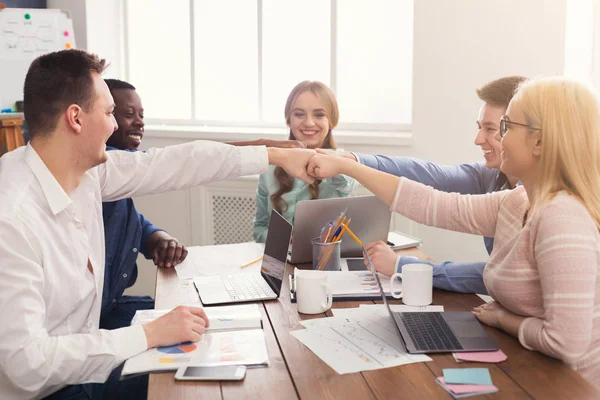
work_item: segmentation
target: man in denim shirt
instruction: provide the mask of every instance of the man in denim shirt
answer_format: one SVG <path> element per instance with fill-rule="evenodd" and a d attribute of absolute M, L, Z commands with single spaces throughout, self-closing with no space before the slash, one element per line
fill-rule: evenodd
<path fill-rule="evenodd" d="M 154 309 L 154 300 L 147 296 L 124 296 L 123 291 L 135 283 L 138 273 L 136 262 L 138 253 L 142 253 L 147 259 L 153 259 L 156 266 L 173 267 L 182 262 L 187 257 L 187 250 L 178 240 L 155 226 L 136 210 L 132 198 L 111 202 L 103 202 L 103 221 L 104 219 L 106 265 L 100 324 L 100 329 L 115 329 L 129 325 L 137 309 Z M 105 79 L 115 102 L 114 114 L 118 127 L 107 142 L 107 150 L 115 150 L 138 151 L 144 132 L 143 110 L 141 100 L 134 87 L 127 82 L 111 79 Z"/>
<path fill-rule="evenodd" d="M 147 296 L 123 296 L 124 290 L 134 284 L 138 274 L 136 260 L 140 252 L 148 259 L 153 259 L 155 265 L 162 267 L 175 267 L 187 257 L 187 250 L 178 240 L 155 226 L 136 210 L 131 198 L 112 202 L 103 202 L 103 216 L 105 233 L 106 257 L 105 280 L 102 301 L 100 329 L 114 329 L 129 325 L 137 309 L 154 309 L 154 300 Z M 104 79 L 115 102 L 114 116 L 119 127 L 107 141 L 107 150 L 138 151 L 144 134 L 144 112 L 141 99 L 134 86 L 127 82 L 114 79 Z M 264 145 L 270 147 L 292 148 L 307 147 L 303 142 L 292 140 L 260 140 L 229 142 L 229 144 L 240 146 Z"/>
<path fill-rule="evenodd" d="M 423 183 L 441 191 L 465 194 L 483 194 L 512 188 L 517 184 L 517 180 L 500 172 L 502 145 L 493 137 L 499 129 L 500 118 L 505 112 L 516 88 L 525 78 L 516 76 L 497 79 L 488 83 L 475 91 L 484 103 L 480 110 L 477 122 L 477 133 L 474 143 L 482 148 L 485 163 L 464 164 L 453 166 L 444 166 L 413 158 L 405 157 L 361 154 L 347 152 L 342 155 L 375 169 Z M 366 244 L 366 249 L 378 271 L 389 276 L 396 272 L 402 272 L 403 265 L 411 263 L 425 263 L 433 266 L 433 286 L 445 290 L 461 292 L 487 294 L 482 275 L 486 262 L 463 263 L 447 261 L 440 264 L 418 259 L 414 257 L 398 256 L 382 241 Z M 494 239 L 485 236 L 484 241 L 488 254 L 492 252 Z"/>

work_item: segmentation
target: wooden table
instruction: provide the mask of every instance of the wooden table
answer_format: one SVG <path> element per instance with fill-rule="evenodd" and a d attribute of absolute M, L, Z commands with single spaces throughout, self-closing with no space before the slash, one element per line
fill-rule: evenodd
<path fill-rule="evenodd" d="M 303 329 L 300 320 L 330 316 L 332 311 L 317 315 L 305 315 L 297 313 L 296 306 L 290 302 L 287 275 L 293 269 L 288 265 L 280 300 L 262 302 L 264 327 L 271 364 L 269 368 L 248 369 L 246 379 L 240 382 L 175 382 L 174 373 L 152 374 L 149 380 L 149 399 L 303 399 L 452 399 L 450 395 L 434 382 L 435 377 L 442 375 L 442 368 L 488 367 L 494 383 L 500 391 L 485 397 L 497 399 L 600 399 L 600 393 L 580 375 L 561 362 L 523 348 L 516 339 L 494 328 L 484 327 L 509 358 L 500 364 L 456 363 L 451 354 L 431 355 L 432 361 L 358 373 L 339 375 L 311 351 L 290 335 L 291 331 Z M 174 307 L 179 304 L 200 301 L 190 281 L 180 281 L 174 269 L 159 268 L 157 273 L 156 308 L 161 309 Z M 444 305 L 446 311 L 466 311 L 483 302 L 478 296 L 434 290 L 433 305 Z M 361 304 L 373 304 L 372 300 L 361 302 L 334 302 L 333 308 L 357 307 Z M 402 254 L 426 257 L 418 249 L 403 250 Z"/>

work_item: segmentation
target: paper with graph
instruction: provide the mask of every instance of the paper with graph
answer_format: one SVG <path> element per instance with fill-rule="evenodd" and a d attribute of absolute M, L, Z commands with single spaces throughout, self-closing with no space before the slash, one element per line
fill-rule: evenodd
<path fill-rule="evenodd" d="M 209 318 L 210 326 L 206 333 L 202 335 L 200 341 L 194 343 L 190 342 L 172 346 L 161 347 L 149 350 L 127 360 L 122 371 L 122 375 L 126 375 L 150 372 L 175 370 L 184 365 L 206 366 L 229 365 L 268 365 L 269 362 L 264 332 L 262 328 L 262 316 L 256 304 L 208 308 L 206 312 Z M 137 312 L 131 324 L 147 323 L 165 314 L 168 310 L 144 310 Z"/>
<path fill-rule="evenodd" d="M 190 342 L 178 345 L 151 349 L 127 360 L 122 371 L 122 375 L 161 371 L 175 370 L 184 365 L 206 366 L 229 365 L 269 365 L 264 333 L 260 328 L 255 330 L 217 332 L 203 334 L 199 342 L 194 343 Z"/>
<path fill-rule="evenodd" d="M 307 329 L 290 332 L 293 336 L 306 346 L 338 373 L 342 374 L 390 367 L 418 362 L 431 361 L 429 357 L 422 355 L 413 355 L 407 353 L 390 316 L 367 308 L 355 308 L 353 313 L 346 313 L 342 316 L 307 320 L 300 322 Z"/>

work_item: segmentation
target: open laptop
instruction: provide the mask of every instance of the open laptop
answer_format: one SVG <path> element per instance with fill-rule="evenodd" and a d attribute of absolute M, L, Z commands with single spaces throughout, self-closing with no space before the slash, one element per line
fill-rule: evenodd
<path fill-rule="evenodd" d="M 384 294 L 379 277 L 366 250 L 364 253 L 372 272 L 375 276 L 383 301 L 405 345 L 408 352 L 413 354 L 426 353 L 493 351 L 498 350 L 496 343 L 489 337 L 475 317 L 469 312 L 392 312 Z"/>
<path fill-rule="evenodd" d="M 352 218 L 350 228 L 365 244 L 379 240 L 386 241 L 388 236 L 391 214 L 389 206 L 375 196 L 360 196 L 357 197 L 305 200 L 297 203 L 295 212 L 291 254 L 289 259 L 290 263 L 307 263 L 312 261 L 312 239 L 319 236 L 321 228 L 331 221 L 335 223 L 341 212 L 345 210 L 347 215 Z M 341 257 L 362 257 L 362 250 L 358 244 L 345 236 L 341 245 Z"/>
<path fill-rule="evenodd" d="M 277 299 L 280 294 L 286 263 L 288 250 L 292 232 L 292 225 L 276 211 L 272 210 L 262 263 L 260 272 L 213 276 L 203 276 L 194 278 L 194 283 L 203 305 L 211 305 L 236 303 Z M 227 253 L 222 255 L 227 258 Z"/>

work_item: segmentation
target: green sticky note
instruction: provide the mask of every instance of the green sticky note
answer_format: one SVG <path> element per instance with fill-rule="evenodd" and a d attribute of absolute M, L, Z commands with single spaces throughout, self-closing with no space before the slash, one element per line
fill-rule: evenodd
<path fill-rule="evenodd" d="M 492 385 L 491 377 L 488 368 L 454 368 L 450 369 L 443 369 L 443 373 L 444 381 L 448 384 L 464 384 L 487 385 Z"/>

